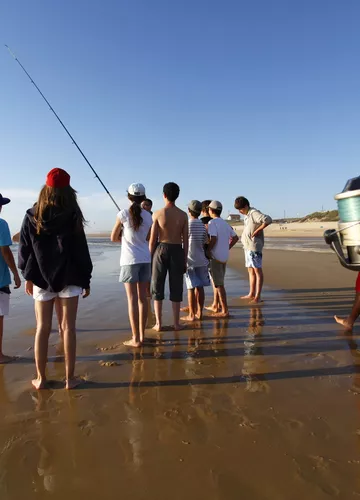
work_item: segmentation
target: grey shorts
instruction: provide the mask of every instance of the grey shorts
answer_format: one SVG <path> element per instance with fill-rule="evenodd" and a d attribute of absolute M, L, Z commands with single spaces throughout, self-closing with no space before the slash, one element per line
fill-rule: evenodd
<path fill-rule="evenodd" d="M 154 254 L 152 266 L 152 275 L 151 290 L 154 300 L 160 301 L 164 300 L 165 283 L 168 272 L 169 274 L 170 301 L 174 302 L 182 302 L 183 298 L 183 277 L 185 270 L 185 257 L 182 245 L 177 244 L 159 243 Z"/>
<path fill-rule="evenodd" d="M 210 262 L 210 271 L 214 285 L 215 287 L 224 286 L 224 282 L 226 270 L 226 263 L 223 263 L 218 261 L 214 259 L 213 258 Z"/>
<path fill-rule="evenodd" d="M 123 283 L 150 282 L 151 278 L 151 263 L 142 263 L 140 264 L 124 265 L 120 267 L 120 276 L 119 281 Z"/>

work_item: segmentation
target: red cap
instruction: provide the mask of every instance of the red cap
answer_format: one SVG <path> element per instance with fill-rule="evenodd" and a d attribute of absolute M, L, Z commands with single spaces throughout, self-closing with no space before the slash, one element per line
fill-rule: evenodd
<path fill-rule="evenodd" d="M 46 183 L 47 186 L 55 188 L 62 188 L 66 187 L 70 185 L 70 176 L 65 170 L 58 168 L 54 168 L 47 174 Z"/>

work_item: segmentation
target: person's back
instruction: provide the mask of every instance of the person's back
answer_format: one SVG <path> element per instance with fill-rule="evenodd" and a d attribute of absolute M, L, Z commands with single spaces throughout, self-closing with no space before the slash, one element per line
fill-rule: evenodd
<path fill-rule="evenodd" d="M 173 303 L 174 325 L 175 330 L 181 330 L 179 315 L 183 292 L 183 275 L 185 272 L 187 264 L 188 244 L 188 223 L 187 214 L 174 205 L 179 195 L 180 190 L 178 185 L 174 183 L 166 183 L 163 189 L 163 194 L 165 203 L 165 207 L 154 214 L 150 242 L 150 249 L 153 257 L 152 292 L 155 302 L 156 325 L 154 327 L 155 330 L 160 331 L 162 327 L 162 302 L 164 299 L 164 292 L 167 273 L 169 273 L 170 299 Z"/>
<path fill-rule="evenodd" d="M 161 243 L 178 244 L 182 244 L 182 239 L 184 227 L 187 223 L 187 217 L 186 213 L 177 207 L 173 205 L 171 206 L 167 206 L 157 211 L 154 215 L 154 222 L 156 221 L 158 225 L 158 241 Z"/>

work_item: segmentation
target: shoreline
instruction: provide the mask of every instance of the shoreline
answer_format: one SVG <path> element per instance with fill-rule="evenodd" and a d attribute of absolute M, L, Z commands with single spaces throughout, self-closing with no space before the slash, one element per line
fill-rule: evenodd
<path fill-rule="evenodd" d="M 357 273 L 344 269 L 340 264 L 334 252 L 330 253 L 320 253 L 308 251 L 282 250 L 266 249 L 265 246 L 263 256 L 264 282 L 266 286 L 281 290 L 287 291 L 296 290 L 308 291 L 326 289 L 349 289 L 354 290 Z M 236 270 L 242 276 L 247 279 L 248 274 L 244 264 L 244 252 L 241 247 L 235 246 L 230 252 L 230 257 L 228 262 L 228 266 Z"/>

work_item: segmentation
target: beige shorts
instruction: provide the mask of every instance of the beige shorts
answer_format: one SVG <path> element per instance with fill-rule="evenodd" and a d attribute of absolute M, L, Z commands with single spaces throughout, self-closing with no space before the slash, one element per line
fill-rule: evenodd
<path fill-rule="evenodd" d="M 0 316 L 8 316 L 9 314 L 10 294 L 4 293 L 5 292 L 0 292 Z"/>
<path fill-rule="evenodd" d="M 34 300 L 43 302 L 52 300 L 58 297 L 61 298 L 69 298 L 76 297 L 81 295 L 83 291 L 81 287 L 76 286 L 72 285 L 64 288 L 61 292 L 55 293 L 44 290 L 34 285 L 33 290 L 33 296 Z"/>
<path fill-rule="evenodd" d="M 226 263 L 223 263 L 218 261 L 214 259 L 210 260 L 210 271 L 213 282 L 215 287 L 224 286 L 224 282 L 226 269 Z"/>

